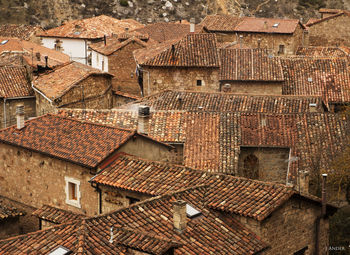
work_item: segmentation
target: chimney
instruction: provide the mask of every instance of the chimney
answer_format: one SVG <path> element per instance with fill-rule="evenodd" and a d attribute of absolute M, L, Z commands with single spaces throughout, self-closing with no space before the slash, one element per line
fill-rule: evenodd
<path fill-rule="evenodd" d="M 243 43 L 243 35 L 240 35 L 239 38 L 240 49 L 242 49 Z"/>
<path fill-rule="evenodd" d="M 148 134 L 149 125 L 150 111 L 150 107 L 148 106 L 139 106 L 138 111 L 138 123 L 137 132 L 143 134 Z"/>
<path fill-rule="evenodd" d="M 48 56 L 45 56 L 45 66 L 47 69 L 48 65 Z"/>
<path fill-rule="evenodd" d="M 24 128 L 24 106 L 22 105 L 18 105 L 16 108 L 16 113 L 17 125 L 17 129 L 21 129 Z"/>
<path fill-rule="evenodd" d="M 104 35 L 104 43 L 105 47 L 107 43 L 106 36 L 107 35 Z"/>
<path fill-rule="evenodd" d="M 173 202 L 173 221 L 175 230 L 182 232 L 186 229 L 187 221 L 186 206 L 186 202 L 182 200 L 178 200 Z"/>
<path fill-rule="evenodd" d="M 322 174 L 322 217 L 325 217 L 326 215 L 326 210 L 327 200 L 326 195 L 327 197 L 326 190 L 327 174 Z"/>
<path fill-rule="evenodd" d="M 191 18 L 190 21 L 190 33 L 194 33 L 195 31 L 195 18 Z"/>
<path fill-rule="evenodd" d="M 36 52 L 36 60 L 39 61 L 41 60 L 41 56 L 40 52 Z"/>

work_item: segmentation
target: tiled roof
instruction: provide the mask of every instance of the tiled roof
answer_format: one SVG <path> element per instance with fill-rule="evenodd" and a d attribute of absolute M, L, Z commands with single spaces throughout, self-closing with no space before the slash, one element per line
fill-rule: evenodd
<path fill-rule="evenodd" d="M 165 110 L 178 110 L 206 112 L 249 112 L 272 113 L 305 113 L 311 111 L 310 104 L 316 104 L 315 110 L 318 112 L 323 112 L 322 97 L 304 96 L 263 95 L 265 96 L 222 93 L 187 91 L 166 90 L 155 94 L 151 95 L 134 102 L 129 103 L 120 107 L 120 108 L 125 109 L 135 108 L 141 105 L 145 105 L 150 106 L 152 111 Z"/>
<path fill-rule="evenodd" d="M 293 34 L 300 22 L 296 19 L 285 19 L 267 18 L 245 17 L 238 17 L 227 15 L 210 15 L 205 17 L 205 18 L 201 23 L 205 28 L 210 31 L 229 32 L 245 32 L 260 33 L 264 33 Z"/>
<path fill-rule="evenodd" d="M 136 43 L 143 47 L 147 47 L 147 43 L 135 37 L 132 37 L 127 39 L 123 41 L 120 41 L 120 39 L 115 37 L 108 37 L 106 41 L 106 46 L 103 41 L 98 43 L 92 44 L 90 44 L 90 48 L 93 50 L 106 56 L 113 54 L 116 51 L 122 48 L 130 43 Z"/>
<path fill-rule="evenodd" d="M 74 85 L 92 75 L 101 75 L 112 76 L 111 74 L 103 72 L 98 69 L 93 68 L 89 66 L 76 62 L 70 62 L 60 66 L 51 71 L 52 72 L 45 73 L 36 78 L 33 82 L 34 87 L 42 92 L 47 97 L 53 100 L 62 96 L 71 89 Z"/>
<path fill-rule="evenodd" d="M 219 67 L 220 61 L 217 50 L 217 44 L 216 35 L 207 33 L 209 34 L 189 34 L 175 43 L 167 42 L 163 45 L 155 47 L 151 52 L 148 48 L 135 51 L 134 55 L 138 64 L 149 66 L 159 66 L 168 67 L 172 66 L 183 67 Z"/>
<path fill-rule="evenodd" d="M 27 41 L 15 38 L 0 37 L 0 41 L 8 41 L 4 44 L 0 45 L 0 54 L 11 53 L 17 54 L 22 53 L 24 58 L 28 64 L 34 67 L 38 65 L 45 66 L 46 64 L 45 56 L 49 57 L 47 63 L 49 67 L 54 67 L 65 63 L 70 61 L 70 57 L 63 53 L 55 50 L 49 49 L 45 47 L 32 42 Z"/>
<path fill-rule="evenodd" d="M 42 28 L 38 27 L 39 26 L 34 26 L 22 24 L 3 24 L 1 25 L 0 26 L 0 37 L 16 37 L 25 40 L 30 40 L 33 35 L 34 37 L 36 33 L 42 31 Z"/>
<path fill-rule="evenodd" d="M 321 23 L 328 20 L 344 15 L 350 16 L 350 12 L 348 11 L 340 11 L 342 12 L 338 12 L 332 15 L 319 19 L 314 20 L 313 22 L 309 22 L 306 24 L 307 28 L 319 23 Z"/>
<path fill-rule="evenodd" d="M 208 187 L 208 191 L 205 198 L 209 207 L 261 220 L 269 215 L 274 210 L 288 199 L 294 192 L 286 186 L 225 175 L 211 174 L 207 172 L 192 169 L 182 166 L 142 159 L 130 155 L 122 154 L 113 163 L 98 174 L 92 178 L 92 182 L 99 184 L 155 196 L 164 194 L 168 192 L 175 191 L 200 185 L 204 185 Z"/>
<path fill-rule="evenodd" d="M 84 215 L 73 213 L 74 212 L 64 210 L 47 205 L 43 205 L 42 207 L 34 211 L 33 214 L 34 215 L 41 219 L 49 221 L 54 223 L 59 224 L 82 219 Z"/>
<path fill-rule="evenodd" d="M 184 245 L 175 250 L 175 254 L 255 254 L 268 246 L 257 236 L 238 223 L 234 221 L 231 226 L 220 220 L 218 214 L 204 207 L 204 199 L 207 193 L 206 187 L 199 187 L 168 194 L 160 197 L 156 197 L 134 205 L 91 220 L 97 225 L 108 224 L 112 223 L 143 232 L 160 235 L 165 238 L 172 239 Z M 174 229 L 173 222 L 173 202 L 177 200 L 183 200 L 190 204 L 202 213 L 201 216 L 194 218 L 187 218 L 187 226 L 185 231 L 180 233 Z"/>
<path fill-rule="evenodd" d="M 143 27 L 143 25 L 136 21 L 131 19 L 120 20 L 104 15 L 94 17 L 80 20 L 75 20 L 67 22 L 61 26 L 51 29 L 37 35 L 44 37 L 54 37 L 71 38 L 90 39 L 94 39 L 103 38 L 105 35 L 108 36 L 125 32 L 125 29 L 133 30 L 139 28 Z"/>
<path fill-rule="evenodd" d="M 262 49 L 221 49 L 220 52 L 221 61 L 220 74 L 220 80 L 247 81 L 283 81 L 284 79 L 282 69 L 279 58 L 273 58 L 268 57 L 267 51 Z"/>
<path fill-rule="evenodd" d="M 178 39 L 178 40 L 190 33 L 190 25 L 188 24 L 170 23 L 164 23 L 160 22 L 160 23 L 147 24 L 145 27 L 136 29 L 135 31 L 139 32 L 139 33 L 148 35 L 150 39 L 154 40 L 161 43 L 170 40 Z M 200 25 L 196 25 L 195 28 L 195 32 L 200 32 L 202 28 Z"/>
<path fill-rule="evenodd" d="M 59 225 L 47 229 L 29 233 L 24 235 L 16 236 L 8 239 L 0 240 L 0 254 L 12 255 L 33 254 L 48 254 L 52 252 L 60 246 L 70 250 L 74 254 L 104 254 L 108 255 L 117 254 L 124 255 L 128 254 L 126 248 L 119 245 L 108 243 L 109 236 L 97 230 L 97 227 L 88 225 L 85 220 Z"/>
<path fill-rule="evenodd" d="M 306 56 L 313 57 L 347 57 L 348 55 L 342 48 L 338 47 L 323 47 L 319 46 L 317 47 L 299 47 L 296 52 L 296 55 Z"/>
<path fill-rule="evenodd" d="M 30 96 L 34 96 L 34 92 L 31 86 L 29 78 L 27 71 L 25 67 L 9 66 L 2 66 L 0 69 L 0 97 L 7 98 L 25 97 Z"/>
<path fill-rule="evenodd" d="M 301 57 L 293 57 L 289 58 L 285 58 L 281 59 L 285 80 L 282 87 L 282 93 L 285 95 L 302 95 L 321 96 L 327 106 L 330 103 L 342 103 L 350 101 L 350 91 L 349 87 L 350 81 L 350 73 L 349 73 L 347 60 L 343 58 L 323 58 Z"/>
<path fill-rule="evenodd" d="M 341 9 L 334 9 L 320 8 L 319 11 L 319 13 L 331 13 L 335 14 L 344 11 Z"/>
<path fill-rule="evenodd" d="M 4 129 L 0 131 L 0 141 L 4 143 L 25 148 L 31 150 L 64 160 L 85 166 L 85 167 L 94 168 L 119 147 L 136 133 L 131 131 L 89 123 L 48 114 L 25 122 L 25 127 L 19 130 L 14 126 Z"/>
<path fill-rule="evenodd" d="M 5 220 L 9 218 L 12 218 L 24 215 L 25 213 L 12 206 L 8 206 L 10 205 L 4 203 L 4 201 L 0 200 L 0 222 Z"/>

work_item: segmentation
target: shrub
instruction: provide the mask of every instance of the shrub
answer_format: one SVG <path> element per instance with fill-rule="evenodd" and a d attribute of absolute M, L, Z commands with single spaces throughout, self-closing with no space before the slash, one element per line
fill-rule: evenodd
<path fill-rule="evenodd" d="M 128 5 L 128 1 L 126 0 L 121 0 L 119 1 L 121 6 L 127 7 Z"/>

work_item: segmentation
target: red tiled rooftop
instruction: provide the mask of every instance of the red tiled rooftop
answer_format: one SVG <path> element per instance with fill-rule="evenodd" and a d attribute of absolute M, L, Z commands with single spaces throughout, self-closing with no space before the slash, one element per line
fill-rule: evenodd
<path fill-rule="evenodd" d="M 56 224 L 59 224 L 77 220 L 84 218 L 84 215 L 73 213 L 74 212 L 64 210 L 47 205 L 43 205 L 42 207 L 34 211 L 32 214 L 38 217 L 38 218 L 52 222 Z"/>
<path fill-rule="evenodd" d="M 24 148 L 60 159 L 75 163 L 90 168 L 94 168 L 131 137 L 136 133 L 134 131 L 126 130 L 89 123 L 48 114 L 25 122 L 25 127 L 19 130 L 14 126 L 0 130 L 0 141 L 4 143 Z"/>
<path fill-rule="evenodd" d="M 2 66 L 0 69 L 0 97 L 7 98 L 25 97 L 34 96 L 34 92 L 31 86 L 30 80 L 29 79 L 29 75 L 25 67 L 15 66 Z"/>
<path fill-rule="evenodd" d="M 343 48 L 339 47 L 328 47 L 316 46 L 314 47 L 299 47 L 296 52 L 296 55 L 312 57 L 346 57 L 349 55 L 348 54 Z"/>
<path fill-rule="evenodd" d="M 32 36 L 36 36 L 36 33 L 41 32 L 43 31 L 41 27 L 28 25 L 24 24 L 3 24 L 1 25 L 0 26 L 0 37 L 15 37 L 19 38 L 23 40 L 30 40 Z"/>
<path fill-rule="evenodd" d="M 0 198 L 0 223 L 10 218 L 13 218 L 24 215 L 25 213 L 21 211 L 16 208 L 5 203 Z"/>

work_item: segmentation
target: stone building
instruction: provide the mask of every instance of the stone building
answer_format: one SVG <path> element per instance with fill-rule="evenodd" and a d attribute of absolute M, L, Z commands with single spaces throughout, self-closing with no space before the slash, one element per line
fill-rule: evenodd
<path fill-rule="evenodd" d="M 282 87 L 284 79 L 281 63 L 279 59 L 268 55 L 267 50 L 259 49 L 220 49 L 221 64 L 220 69 L 220 91 L 245 94 L 268 95 L 282 95 Z"/>
<path fill-rule="evenodd" d="M 105 15 L 79 20 L 68 21 L 61 26 L 47 30 L 37 35 L 41 37 L 43 46 L 60 51 L 70 56 L 72 60 L 84 64 L 91 65 L 91 52 L 89 48 L 89 45 L 94 42 L 102 41 L 105 36 L 112 36 L 112 34 L 119 34 L 125 32 L 126 29 L 131 30 L 143 27 L 143 25 L 136 21 L 131 19 L 120 20 Z"/>
<path fill-rule="evenodd" d="M 92 53 L 92 67 L 96 68 L 114 75 L 112 82 L 113 90 L 131 94 L 137 96 L 141 96 L 141 90 L 136 73 L 136 64 L 133 55 L 134 50 L 145 48 L 149 44 L 149 40 L 147 36 L 133 32 L 123 34 L 118 37 L 112 37 L 106 38 L 105 42 L 102 42 L 90 45 Z"/>
<path fill-rule="evenodd" d="M 105 126 L 56 116 L 49 114 L 24 122 L 23 115 L 18 116 L 18 125 L 0 131 L 0 163 L 1 167 L 0 176 L 1 195 L 28 206 L 26 213 L 31 214 L 35 208 L 39 208 L 45 205 L 53 206 L 65 210 L 69 210 L 77 214 L 94 215 L 99 215 L 98 200 L 98 194 L 88 182 L 97 171 L 111 163 L 118 152 L 125 152 L 146 158 L 164 161 L 172 161 L 172 146 L 161 143 L 139 134 L 135 131 Z"/>
<path fill-rule="evenodd" d="M 308 22 L 307 26 L 307 30 L 309 34 L 309 45 L 316 46 L 350 46 L 349 40 L 350 28 L 350 12 L 346 11 L 342 11 L 329 16 L 328 15 L 322 19 L 318 19 L 312 22 Z"/>
<path fill-rule="evenodd" d="M 0 110 L 1 128 L 7 127 L 16 123 L 16 105 L 25 105 L 25 111 L 24 113 L 25 119 L 36 116 L 35 96 L 33 90 L 31 86 L 31 81 L 30 74 L 26 68 L 22 66 L 2 66 L 0 69 L 0 103 L 1 105 Z"/>
<path fill-rule="evenodd" d="M 202 24 L 204 31 L 217 34 L 218 42 L 234 42 L 239 45 L 246 45 L 251 48 L 265 48 L 269 50 L 270 54 L 279 55 L 293 55 L 299 46 L 304 46 L 307 38 L 305 34 L 304 35 L 305 27 L 296 19 L 283 19 L 267 18 L 245 17 L 238 17 L 227 15 L 209 15 L 200 23 Z"/>
<path fill-rule="evenodd" d="M 36 96 L 36 103 L 37 115 L 53 112 L 58 108 L 80 108 L 103 109 L 108 109 L 112 108 L 113 100 L 111 80 L 112 76 L 111 74 L 102 72 L 100 70 L 75 62 L 69 62 L 56 68 L 51 71 L 38 76 L 33 82 L 33 86 Z"/>
<path fill-rule="evenodd" d="M 201 91 L 209 91 L 214 92 L 220 90 L 219 81 L 220 58 L 217 50 L 216 39 L 215 35 L 211 34 L 197 34 L 191 33 L 180 40 L 168 41 L 152 47 L 138 50 L 134 52 L 135 59 L 139 69 L 139 79 L 142 79 L 141 87 L 144 96 L 159 92 L 166 89 L 179 89 Z"/>
<path fill-rule="evenodd" d="M 19 218 L 25 214 L 21 211 L 14 207 L 7 204 L 0 198 L 0 239 L 4 239 L 5 238 L 13 235 L 17 235 L 21 233 L 20 225 L 19 223 L 20 219 Z"/>

